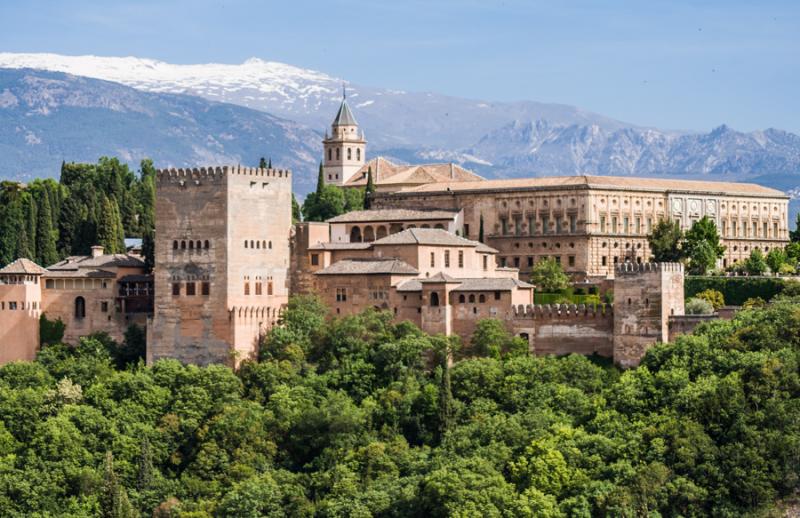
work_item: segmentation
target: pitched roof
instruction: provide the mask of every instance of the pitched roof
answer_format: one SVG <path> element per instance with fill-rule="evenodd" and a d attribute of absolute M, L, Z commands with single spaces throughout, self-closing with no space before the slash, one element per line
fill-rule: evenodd
<path fill-rule="evenodd" d="M 345 99 L 343 99 L 339 109 L 335 118 L 331 126 L 357 125 L 357 123 Z"/>
<path fill-rule="evenodd" d="M 422 283 L 455 283 L 459 281 L 453 277 L 443 272 L 439 272 L 434 275 L 427 278 L 423 278 L 419 280 Z"/>
<path fill-rule="evenodd" d="M 457 279 L 462 283 L 451 291 L 502 291 L 511 290 L 515 288 L 530 289 L 535 288 L 532 284 L 512 278 L 469 278 L 465 279 Z"/>
<path fill-rule="evenodd" d="M 47 278 L 110 278 L 112 279 L 116 277 L 115 273 L 105 270 L 93 268 L 79 268 L 81 269 L 65 270 L 48 270 L 43 276 Z"/>
<path fill-rule="evenodd" d="M 309 250 L 366 250 L 371 248 L 372 243 L 354 242 L 323 242 L 309 246 Z"/>
<path fill-rule="evenodd" d="M 681 191 L 781 197 L 787 197 L 781 191 L 749 183 L 724 182 L 696 180 L 584 175 L 558 176 L 531 178 L 488 180 L 477 182 L 444 181 L 404 188 L 401 192 L 415 193 L 420 192 L 443 193 L 453 191 L 485 191 L 526 190 L 583 186 L 596 189 L 630 189 L 640 191 Z"/>
<path fill-rule="evenodd" d="M 422 285 L 419 279 L 411 279 L 397 285 L 396 291 L 401 292 L 414 292 L 422 290 Z"/>
<path fill-rule="evenodd" d="M 46 270 L 34 262 L 26 258 L 20 258 L 0 269 L 0 274 L 38 275 L 42 275 L 48 271 Z"/>
<path fill-rule="evenodd" d="M 317 275 L 367 275 L 382 274 L 405 275 L 418 275 L 419 271 L 412 266 L 405 262 L 397 259 L 380 259 L 370 258 L 368 259 L 346 259 L 338 261 L 323 269 L 314 273 Z"/>
<path fill-rule="evenodd" d="M 395 221 L 424 220 L 450 220 L 455 218 L 460 211 L 452 210 L 398 209 L 375 209 L 373 210 L 364 210 L 352 211 L 332 218 L 326 221 L 330 223 L 380 222 Z"/>
<path fill-rule="evenodd" d="M 373 246 L 390 245 L 409 245 L 413 244 L 447 246 L 474 247 L 483 252 L 490 253 L 497 253 L 497 250 L 476 241 L 472 241 L 461 237 L 442 229 L 409 228 L 403 231 L 389 235 L 373 242 Z"/>
<path fill-rule="evenodd" d="M 454 163 L 439 163 L 406 165 L 402 164 L 396 164 L 383 157 L 377 157 L 365 163 L 344 185 L 353 187 L 364 186 L 367 182 L 367 173 L 370 168 L 373 173 L 373 180 L 376 185 L 381 186 L 439 183 L 444 182 L 462 182 L 469 183 L 485 181 L 482 177 Z"/>
<path fill-rule="evenodd" d="M 96 257 L 88 256 L 71 256 L 47 268 L 49 271 L 60 270 L 75 270 L 79 268 L 127 267 L 144 267 L 145 265 L 143 258 L 139 256 L 130 254 L 109 254 Z"/>

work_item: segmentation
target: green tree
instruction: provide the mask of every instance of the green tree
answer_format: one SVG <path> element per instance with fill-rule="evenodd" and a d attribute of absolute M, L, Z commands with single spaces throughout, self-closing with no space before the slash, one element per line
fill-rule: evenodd
<path fill-rule="evenodd" d="M 651 252 L 654 260 L 658 262 L 674 262 L 679 261 L 685 257 L 684 251 L 681 248 L 681 243 L 683 238 L 683 234 L 677 221 L 672 221 L 668 219 L 661 219 L 653 228 L 651 232 L 647 237 Z"/>
<path fill-rule="evenodd" d="M 478 241 L 482 243 L 484 242 L 484 219 L 482 214 L 480 215 L 479 226 L 479 232 Z"/>
<path fill-rule="evenodd" d="M 347 212 L 364 209 L 364 195 L 362 190 L 357 188 L 340 188 L 336 187 L 341 190 L 344 196 L 345 204 L 343 212 Z"/>
<path fill-rule="evenodd" d="M 758 248 L 754 248 L 751 252 L 750 256 L 744 261 L 743 267 L 746 272 L 751 275 L 762 275 L 767 272 L 768 266 L 763 253 Z"/>
<path fill-rule="evenodd" d="M 519 354 L 527 352 L 528 344 L 522 339 L 511 335 L 501 320 L 493 318 L 487 318 L 478 321 L 470 341 L 472 351 L 477 355 L 498 359 L 507 354 Z"/>
<path fill-rule="evenodd" d="M 53 345 L 61 342 L 66 326 L 63 321 L 59 318 L 53 321 L 48 319 L 45 313 L 42 313 L 40 317 L 40 346 Z"/>
<path fill-rule="evenodd" d="M 371 209 L 371 197 L 375 190 L 375 185 L 374 185 L 372 172 L 371 165 L 368 169 L 367 184 L 364 193 L 363 207 L 366 209 Z"/>
<path fill-rule="evenodd" d="M 294 225 L 302 220 L 302 215 L 301 208 L 295 197 L 294 193 L 292 193 L 292 221 Z"/>
<path fill-rule="evenodd" d="M 725 304 L 724 295 L 720 291 L 712 289 L 706 289 L 696 294 L 695 297 L 696 298 L 705 300 L 711 304 L 715 310 L 722 308 Z"/>
<path fill-rule="evenodd" d="M 325 185 L 323 165 L 321 161 L 319 164 L 317 181 L 315 193 L 320 196 L 322 192 Z"/>
<path fill-rule="evenodd" d="M 546 258 L 536 263 L 532 269 L 531 274 L 531 282 L 536 286 L 539 291 L 546 293 L 556 293 L 564 291 L 570 287 L 570 278 L 564 271 L 561 265 L 552 258 Z"/>
<path fill-rule="evenodd" d="M 771 271 L 775 273 L 780 273 L 782 266 L 787 263 L 788 258 L 786 253 L 783 249 L 777 248 L 772 248 L 767 254 L 765 260 Z"/>
<path fill-rule="evenodd" d="M 59 258 L 56 245 L 56 235 L 53 228 L 50 201 L 46 196 L 42 196 L 39 201 L 37 222 L 36 229 L 36 248 L 37 254 L 36 261 L 45 267 L 49 266 L 58 262 Z"/>
<path fill-rule="evenodd" d="M 324 221 L 338 215 L 344 213 L 346 204 L 345 201 L 345 195 L 342 189 L 336 186 L 330 185 L 323 185 L 320 192 L 309 193 L 306 198 L 302 207 L 302 212 L 304 221 Z"/>
<path fill-rule="evenodd" d="M 104 518 L 132 518 L 136 517 L 136 512 L 131 505 L 124 486 L 120 482 L 115 472 L 113 462 L 113 455 L 109 450 L 106 454 L 104 469 L 104 477 L 102 489 L 100 496 L 100 503 L 101 513 Z"/>
<path fill-rule="evenodd" d="M 707 216 L 705 216 L 694 223 L 691 227 L 685 234 L 682 249 L 684 253 L 689 260 L 689 272 L 698 275 L 702 275 L 706 273 L 716 265 L 717 260 L 723 256 L 726 248 L 720 244 L 720 237 L 716 225 L 712 219 Z"/>
<path fill-rule="evenodd" d="M 265 157 L 262 156 L 259 161 L 259 163 L 258 167 L 261 169 L 267 169 L 268 167 L 267 161 L 266 161 Z"/>
<path fill-rule="evenodd" d="M 789 231 L 789 235 L 791 243 L 800 242 L 800 212 L 796 216 L 795 229 Z"/>

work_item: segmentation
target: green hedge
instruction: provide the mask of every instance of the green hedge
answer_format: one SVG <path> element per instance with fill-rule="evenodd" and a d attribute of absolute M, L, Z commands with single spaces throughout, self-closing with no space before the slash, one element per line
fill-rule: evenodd
<path fill-rule="evenodd" d="M 546 293 L 534 292 L 534 304 L 555 304 L 556 302 L 565 298 L 569 299 L 573 304 L 600 304 L 601 302 L 599 295 L 577 295 L 571 292 L 571 290 L 566 290 L 565 292 L 559 293 Z"/>
<path fill-rule="evenodd" d="M 684 286 L 686 299 L 707 289 L 713 289 L 723 293 L 725 305 L 743 305 L 747 299 L 759 297 L 767 301 L 780 293 L 784 288 L 786 280 L 778 277 L 722 277 L 700 276 L 686 276 Z"/>

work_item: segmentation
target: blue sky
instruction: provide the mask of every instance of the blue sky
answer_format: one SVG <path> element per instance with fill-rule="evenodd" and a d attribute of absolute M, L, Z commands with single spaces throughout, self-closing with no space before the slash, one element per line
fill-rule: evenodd
<path fill-rule="evenodd" d="M 800 132 L 800 3 L 796 0 L 728 1 L 649 0 L 611 1 L 461 0 L 329 1 L 176 0 L 115 1 L 111 0 L 0 0 L 0 50 L 16 52 L 54 52 L 68 54 L 133 55 L 180 63 L 224 62 L 237 63 L 253 56 L 315 69 L 361 84 L 493 100 L 526 99 L 569 104 L 634 123 L 665 128 L 707 130 L 724 122 L 742 131 L 774 127 Z"/>

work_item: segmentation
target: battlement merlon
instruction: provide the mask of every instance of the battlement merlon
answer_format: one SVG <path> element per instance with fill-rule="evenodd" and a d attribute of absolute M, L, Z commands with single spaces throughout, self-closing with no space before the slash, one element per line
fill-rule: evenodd
<path fill-rule="evenodd" d="M 514 318 L 533 318 L 537 319 L 554 318 L 574 318 L 587 317 L 592 318 L 613 316 L 613 306 L 609 304 L 535 304 L 533 305 L 516 305 L 512 306 Z"/>
<path fill-rule="evenodd" d="M 615 269 L 615 275 L 619 276 L 630 275 L 636 275 L 652 273 L 669 272 L 677 272 L 682 274 L 684 270 L 684 267 L 682 263 L 674 262 L 649 262 L 645 263 L 626 263 L 618 264 Z"/>
<path fill-rule="evenodd" d="M 224 166 L 189 168 L 176 168 L 160 169 L 156 171 L 156 183 L 170 184 L 173 183 L 189 182 L 198 183 L 209 180 L 213 181 L 217 181 L 227 176 L 236 177 L 243 176 L 257 178 L 274 178 L 291 180 L 291 171 L 287 169 L 273 169 L 244 167 L 238 166 Z"/>

